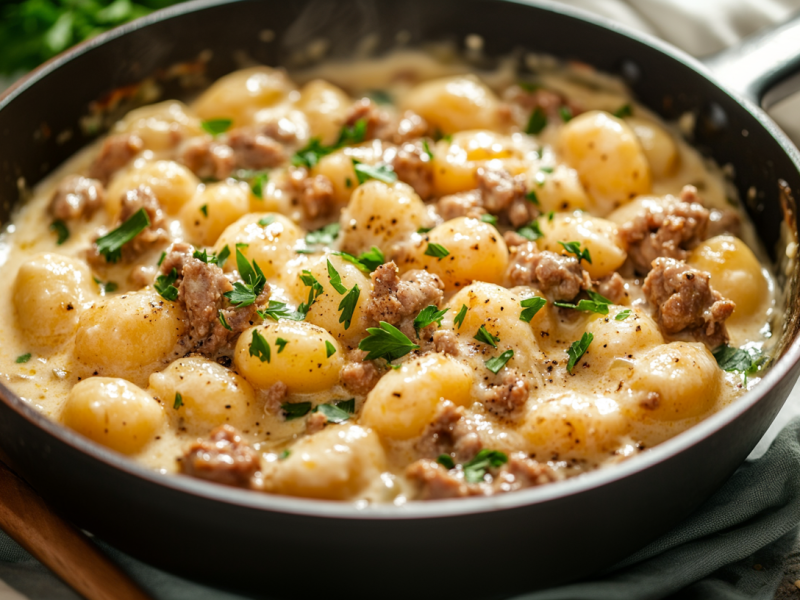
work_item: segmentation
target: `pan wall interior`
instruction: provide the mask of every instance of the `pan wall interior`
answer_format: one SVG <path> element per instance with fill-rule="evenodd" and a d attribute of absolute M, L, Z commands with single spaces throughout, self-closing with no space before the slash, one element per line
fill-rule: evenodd
<path fill-rule="evenodd" d="M 290 540 L 309 540 L 302 562 L 339 557 L 365 574 L 352 590 L 352 597 L 424 597 L 506 593 L 578 578 L 608 566 L 668 529 L 697 506 L 730 475 L 765 431 L 793 384 L 796 374 L 780 382 L 763 401 L 724 429 L 725 434 L 705 439 L 673 460 L 591 492 L 517 509 L 423 521 L 314 520 L 303 515 L 277 515 L 157 486 L 102 462 L 47 434 L 0 403 L 0 441 L 38 490 L 81 524 L 126 551 L 183 574 L 278 595 L 318 595 L 332 584 L 302 577 L 276 582 L 275 569 L 303 551 Z M 398 32 L 409 32 L 409 45 L 448 38 L 461 45 L 466 35 L 480 33 L 487 56 L 499 56 L 521 48 L 585 62 L 605 71 L 622 75 L 639 99 L 669 120 L 690 109 L 698 114 L 694 143 L 722 163 L 733 163 L 741 198 L 755 187 L 758 201 L 747 207 L 768 250 L 777 245 L 782 217 L 777 181 L 784 178 L 792 189 L 800 189 L 798 168 L 754 116 L 688 65 L 645 43 L 557 12 L 508 2 L 468 0 L 349 0 L 335 3 L 322 0 L 279 2 L 247 0 L 180 14 L 187 6 L 170 12 L 175 15 L 88 49 L 62 64 L 56 59 L 48 76 L 24 85 L 0 106 L 0 217 L 4 222 L 18 197 L 20 177 L 29 187 L 90 141 L 78 125 L 90 102 L 113 89 L 137 82 L 168 65 L 195 60 L 204 50 L 213 49 L 206 71 L 210 81 L 237 68 L 236 53 L 243 50 L 255 61 L 271 65 L 286 64 L 304 44 L 318 36 L 331 38 L 330 56 L 350 55 L 367 33 L 379 36 L 378 52 L 394 46 Z M 462 565 L 485 551 L 498 552 L 508 564 L 497 577 L 443 576 L 441 558 Z M 165 83 L 165 98 L 180 93 Z M 265 29 L 275 32 L 273 41 L 263 42 Z M 57 133 L 68 130 L 74 134 L 66 140 Z M 106 482 L 100 494 L 97 481 Z"/>

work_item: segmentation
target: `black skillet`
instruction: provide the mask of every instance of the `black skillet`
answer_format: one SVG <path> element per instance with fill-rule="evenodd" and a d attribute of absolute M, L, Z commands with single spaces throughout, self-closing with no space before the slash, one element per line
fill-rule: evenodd
<path fill-rule="evenodd" d="M 259 494 L 151 472 L 56 425 L 0 386 L 0 444 L 18 471 L 48 500 L 76 523 L 124 551 L 154 565 L 191 578 L 271 596 L 428 597 L 495 597 L 585 577 L 615 563 L 685 518 L 730 476 L 767 429 L 799 376 L 797 268 L 780 284 L 791 291 L 784 329 L 778 331 L 781 357 L 756 389 L 687 432 L 623 464 L 562 483 L 498 497 L 367 508 Z M 487 57 L 505 55 L 520 47 L 586 63 L 624 77 L 640 101 L 670 120 L 690 110 L 697 116 L 693 142 L 721 164 L 733 164 L 737 186 L 764 243 L 776 259 L 784 250 L 778 245 L 780 225 L 786 214 L 789 233 L 796 237 L 797 226 L 791 190 L 800 189 L 800 154 L 756 104 L 768 88 L 787 91 L 785 80 L 800 56 L 800 20 L 787 25 L 779 39 L 762 36 L 752 49 L 760 53 L 756 62 L 731 52 L 715 61 L 742 89 L 741 95 L 722 88 L 702 64 L 658 41 L 555 4 L 539 5 L 483 0 L 223 1 L 198 1 L 169 9 L 94 39 L 46 64 L 0 99 L 0 208 L 4 220 L 19 197 L 18 184 L 32 185 L 90 140 L 78 125 L 92 100 L 158 72 L 166 96 L 179 94 L 163 68 L 196 59 L 206 48 L 214 51 L 205 68 L 210 80 L 236 69 L 239 50 L 268 65 L 287 64 L 310 39 L 329 37 L 329 56 L 348 56 L 366 34 L 378 34 L 378 52 L 394 46 L 400 31 L 410 45 L 449 38 L 462 46 L 467 34 L 481 34 Z"/>

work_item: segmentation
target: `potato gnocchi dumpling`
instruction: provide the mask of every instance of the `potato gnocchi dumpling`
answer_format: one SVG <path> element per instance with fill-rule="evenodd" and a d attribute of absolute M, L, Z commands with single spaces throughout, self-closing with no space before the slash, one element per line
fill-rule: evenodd
<path fill-rule="evenodd" d="M 494 73 L 478 74 L 455 56 L 444 62 L 407 51 L 356 65 L 320 65 L 300 74 L 258 65 L 224 75 L 190 104 L 169 100 L 130 111 L 104 138 L 67 163 L 18 207 L 0 240 L 0 271 L 8 281 L 0 375 L 17 394 L 76 432 L 153 469 L 265 493 L 363 504 L 491 495 L 551 483 L 630 459 L 692 426 L 758 384 L 774 350 L 775 279 L 744 213 L 720 191 L 733 188 L 675 129 L 585 67 L 555 75 L 545 63 L 515 73 L 516 58 Z"/>

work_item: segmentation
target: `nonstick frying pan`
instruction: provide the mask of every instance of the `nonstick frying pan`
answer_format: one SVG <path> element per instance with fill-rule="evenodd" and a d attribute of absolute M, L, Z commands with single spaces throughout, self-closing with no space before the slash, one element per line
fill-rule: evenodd
<path fill-rule="evenodd" d="M 183 576 L 272 597 L 311 597 L 344 593 L 353 598 L 496 597 L 585 577 L 609 566 L 654 539 L 692 512 L 731 475 L 765 432 L 799 376 L 797 267 L 795 262 L 780 280 L 787 293 L 786 318 L 779 335 L 779 357 L 760 385 L 727 408 L 667 442 L 616 466 L 561 483 L 495 497 L 371 507 L 271 496 L 152 472 L 55 424 L 0 385 L 0 445 L 15 469 L 62 513 L 87 530 L 135 557 Z M 488 59 L 523 48 L 589 64 L 623 77 L 639 100 L 669 120 L 691 111 L 696 116 L 692 142 L 721 164 L 732 164 L 737 186 L 763 242 L 776 261 L 784 257 L 785 241 L 797 240 L 797 217 L 793 197 L 800 188 L 800 153 L 757 105 L 770 88 L 775 99 L 790 88 L 787 80 L 800 58 L 800 19 L 750 44 L 758 59 L 733 51 L 717 57 L 712 66 L 738 88 L 724 88 L 704 65 L 665 44 L 563 6 L 492 0 L 295 0 L 291 2 L 210 0 L 179 5 L 93 39 L 44 65 L 0 98 L 0 217 L 6 221 L 24 186 L 31 186 L 92 139 L 85 124 L 102 128 L 102 119 L 85 120 L 90 106 L 112 106 L 145 78 L 155 76 L 167 98 L 186 92 L 175 83 L 193 73 L 200 55 L 210 81 L 237 68 L 242 55 L 269 65 L 289 64 L 308 40 L 328 38 L 329 56 L 350 56 L 367 34 L 377 40 L 377 53 L 391 49 L 400 34 L 409 45 L 449 39 L 462 46 L 468 34 L 481 34 Z"/>

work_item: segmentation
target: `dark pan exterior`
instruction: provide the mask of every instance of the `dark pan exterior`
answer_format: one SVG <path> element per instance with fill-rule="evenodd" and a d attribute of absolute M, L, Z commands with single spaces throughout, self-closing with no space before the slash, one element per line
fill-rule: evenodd
<path fill-rule="evenodd" d="M 729 477 L 765 432 L 798 378 L 797 308 L 793 300 L 780 359 L 757 389 L 696 427 L 654 449 L 613 468 L 562 483 L 499 497 L 360 509 L 349 505 L 270 496 L 217 486 L 189 478 L 160 476 L 55 425 L 0 386 L 0 445 L 14 466 L 42 495 L 74 522 L 124 551 L 154 565 L 191 578 L 273 597 L 316 597 L 339 589 L 354 598 L 496 597 L 585 577 L 609 566 L 660 535 L 689 514 Z M 374 2 L 268 1 L 247 0 L 239 2 L 198 2 L 165 11 L 101 37 L 52 61 L 0 100 L 0 215 L 5 221 L 18 196 L 18 179 L 32 185 L 89 141 L 76 126 L 89 103 L 116 87 L 132 84 L 166 66 L 195 59 L 204 49 L 214 50 L 206 69 L 211 80 L 239 67 L 233 53 L 243 49 L 259 63 L 282 65 L 301 42 L 323 35 L 332 37 L 332 53 L 345 57 L 366 33 L 379 33 L 383 49 L 392 46 L 398 31 L 409 31 L 412 43 L 482 34 L 488 56 L 504 54 L 520 47 L 589 63 L 602 70 L 622 74 L 640 100 L 669 119 L 691 109 L 698 114 L 695 143 L 721 163 L 733 163 L 742 198 L 752 185 L 759 193 L 750 213 L 768 250 L 775 247 L 783 214 L 778 181 L 784 179 L 783 204 L 789 202 L 787 189 L 800 189 L 800 162 L 797 151 L 758 109 L 737 100 L 713 83 L 701 65 L 659 42 L 631 35 L 559 7 L 476 0 L 398 0 Z M 75 134 L 66 142 L 44 132 L 70 130 Z M 265 28 L 275 32 L 274 42 L 260 42 L 259 35 Z M 179 93 L 166 83 L 166 96 Z"/>

